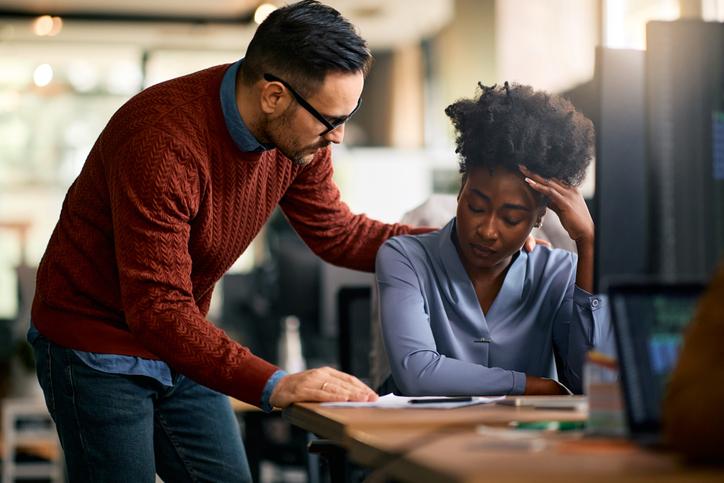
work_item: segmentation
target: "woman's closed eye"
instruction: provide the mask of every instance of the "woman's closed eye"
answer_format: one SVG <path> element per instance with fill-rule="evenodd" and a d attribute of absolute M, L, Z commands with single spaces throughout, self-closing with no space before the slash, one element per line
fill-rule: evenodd
<path fill-rule="evenodd" d="M 507 217 L 502 217 L 503 221 L 510 226 L 514 226 L 519 224 L 523 220 L 519 218 Z M 486 211 L 485 207 L 475 205 L 471 203 L 468 203 L 468 207 L 472 212 L 477 213 L 482 213 Z"/>

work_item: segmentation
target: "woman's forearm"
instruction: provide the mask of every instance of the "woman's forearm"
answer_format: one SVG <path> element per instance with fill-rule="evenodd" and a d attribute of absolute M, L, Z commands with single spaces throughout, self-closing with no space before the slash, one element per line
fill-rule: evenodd
<path fill-rule="evenodd" d="M 590 239 L 581 239 L 576 241 L 578 256 L 576 275 L 576 285 L 589 293 L 593 293 L 594 253 L 594 244 L 592 236 Z"/>
<path fill-rule="evenodd" d="M 514 395 L 523 394 L 525 387 L 525 374 L 518 372 L 496 367 L 488 367 L 471 362 L 443 356 L 433 351 L 416 350 L 404 358 L 404 363 L 394 364 L 395 356 L 391 357 L 391 369 L 396 384 L 404 395 L 413 396 L 448 395 Z"/>

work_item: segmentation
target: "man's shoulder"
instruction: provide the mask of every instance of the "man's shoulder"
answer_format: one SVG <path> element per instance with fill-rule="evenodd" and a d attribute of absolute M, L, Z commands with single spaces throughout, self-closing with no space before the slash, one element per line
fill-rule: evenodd
<path fill-rule="evenodd" d="M 170 102 L 168 107 L 171 109 L 177 106 L 186 103 L 191 99 L 195 99 L 212 93 L 216 99 L 219 99 L 222 79 L 228 65 L 219 65 L 181 76 L 166 80 L 150 86 L 144 89 L 131 99 L 131 101 L 147 100 L 160 97 L 166 100 L 171 97 L 176 98 Z"/>
<path fill-rule="evenodd" d="M 167 131 L 182 130 L 186 127 L 201 126 L 212 120 L 210 118 L 201 123 L 198 118 L 211 108 L 220 111 L 219 89 L 225 66 L 216 66 L 211 68 L 155 84 L 141 91 L 126 102 L 114 115 L 108 125 L 118 129 L 123 129 L 130 134 L 150 128 L 161 128 Z"/>

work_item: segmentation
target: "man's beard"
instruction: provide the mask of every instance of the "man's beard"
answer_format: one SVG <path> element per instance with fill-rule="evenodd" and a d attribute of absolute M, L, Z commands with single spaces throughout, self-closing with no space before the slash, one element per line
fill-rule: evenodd
<path fill-rule="evenodd" d="M 299 166 L 304 166 L 310 163 L 314 157 L 315 153 L 307 154 L 298 153 L 296 154 L 288 154 L 283 151 L 281 152 L 291 160 L 294 165 Z"/>
<path fill-rule="evenodd" d="M 313 146 L 299 147 L 294 139 L 290 137 L 288 133 L 293 132 L 291 118 L 294 111 L 290 109 L 281 116 L 275 126 L 269 126 L 273 144 L 282 154 L 291 160 L 294 165 L 299 166 L 307 165 L 311 161 L 318 150 L 326 147 L 331 143 L 323 140 L 318 144 Z"/>

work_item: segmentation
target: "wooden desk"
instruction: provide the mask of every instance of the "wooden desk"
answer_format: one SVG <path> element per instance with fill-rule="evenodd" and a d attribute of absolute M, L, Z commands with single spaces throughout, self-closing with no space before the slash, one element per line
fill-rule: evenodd
<path fill-rule="evenodd" d="M 255 406 L 245 402 L 239 400 L 229 396 L 229 398 L 233 411 L 238 414 L 241 414 L 249 412 L 261 412 L 261 409 Z"/>
<path fill-rule="evenodd" d="M 585 438 L 580 432 L 552 432 L 519 439 L 509 439 L 511 434 L 499 435 L 494 428 L 484 434 L 478 434 L 477 426 L 506 427 L 512 421 L 582 421 L 586 419 L 585 411 L 564 411 L 484 405 L 449 410 L 417 409 L 412 410 L 327 408 L 315 403 L 301 403 L 284 410 L 284 417 L 294 424 L 335 442 L 347 449 L 348 457 L 354 462 L 377 470 L 369 481 L 384 481 L 384 477 L 391 476 L 401 481 L 470 483 L 495 481 L 505 482 L 535 480 L 564 482 L 595 481 L 669 481 L 674 482 L 707 481 L 724 481 L 724 471 L 686 467 L 675 455 L 647 451 L 625 440 Z"/>
<path fill-rule="evenodd" d="M 452 428 L 464 428 L 484 424 L 506 424 L 512 421 L 530 422 L 555 420 L 560 421 L 585 421 L 588 415 L 583 411 L 533 410 L 528 408 L 501 406 L 492 404 L 472 406 L 455 409 L 413 409 L 335 408 L 324 407 L 317 403 L 298 403 L 284 410 L 284 417 L 292 423 L 325 438 L 341 442 L 349 429 L 376 428 L 416 428 L 425 430 L 437 430 L 443 427 Z"/>

